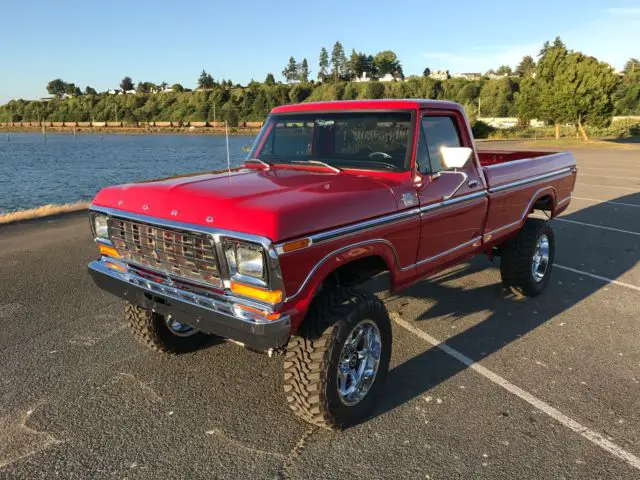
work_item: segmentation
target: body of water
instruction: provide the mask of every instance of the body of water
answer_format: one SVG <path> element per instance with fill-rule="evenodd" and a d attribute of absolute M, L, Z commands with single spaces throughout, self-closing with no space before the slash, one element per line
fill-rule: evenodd
<path fill-rule="evenodd" d="M 58 204 L 92 199 L 96 192 L 105 186 L 195 172 L 223 169 L 227 167 L 225 138 L 218 136 L 138 135 L 89 135 L 47 134 L 46 141 L 41 134 L 21 133 L 1 133 L 0 138 L 0 214 L 50 204 Z M 247 156 L 242 147 L 252 144 L 254 137 L 232 136 L 228 140 L 232 167 L 240 165 Z"/>

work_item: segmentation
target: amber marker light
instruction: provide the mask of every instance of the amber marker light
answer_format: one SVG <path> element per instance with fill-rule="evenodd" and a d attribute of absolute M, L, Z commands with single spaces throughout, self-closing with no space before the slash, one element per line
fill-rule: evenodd
<path fill-rule="evenodd" d="M 282 302 L 282 291 L 278 290 L 267 290 L 237 283 L 238 282 L 231 282 L 231 291 L 235 294 L 263 301 L 272 304 L 276 304 Z"/>
<path fill-rule="evenodd" d="M 120 258 L 120 256 L 116 249 L 112 247 L 103 244 L 99 244 L 99 250 L 102 255 L 111 257 L 116 258 Z"/>
<path fill-rule="evenodd" d="M 105 264 L 109 267 L 118 271 L 123 272 L 121 273 L 126 273 L 127 271 L 126 267 L 123 266 L 112 262 L 106 261 Z"/>
<path fill-rule="evenodd" d="M 241 309 L 252 313 L 257 314 L 269 321 L 274 321 L 280 318 L 281 314 L 279 313 L 273 313 L 269 314 L 262 311 L 258 309 L 247 306 L 246 305 L 236 304 L 237 307 Z"/>
<path fill-rule="evenodd" d="M 282 247 L 282 252 L 287 253 L 301 249 L 309 246 L 311 242 L 308 238 L 293 241 L 285 243 Z"/>

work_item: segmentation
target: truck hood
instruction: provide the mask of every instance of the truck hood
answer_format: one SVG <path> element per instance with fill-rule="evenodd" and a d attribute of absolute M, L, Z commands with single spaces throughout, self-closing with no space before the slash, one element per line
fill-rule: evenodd
<path fill-rule="evenodd" d="M 163 219 L 265 236 L 276 242 L 356 222 L 396 211 L 398 207 L 391 187 L 373 178 L 345 173 L 338 174 L 298 169 L 281 169 L 259 170 L 250 168 L 221 173 L 208 174 L 108 187 L 99 191 L 92 204 Z"/>

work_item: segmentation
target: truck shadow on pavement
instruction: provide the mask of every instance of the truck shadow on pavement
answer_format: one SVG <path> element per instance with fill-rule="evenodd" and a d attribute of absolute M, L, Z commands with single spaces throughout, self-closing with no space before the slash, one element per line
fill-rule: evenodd
<path fill-rule="evenodd" d="M 429 308 L 416 316 L 416 310 L 407 313 L 406 317 L 416 318 L 416 325 L 449 315 L 451 325 L 467 316 L 481 312 L 490 312 L 486 319 L 448 338 L 443 342 L 476 362 L 484 359 L 556 317 L 601 289 L 609 285 L 599 280 L 586 277 L 580 282 L 577 274 L 568 273 L 575 276 L 575 282 L 559 282 L 558 277 L 564 272 L 558 268 L 554 270 L 546 291 L 536 298 L 517 297 L 503 288 L 500 282 L 499 272 L 495 272 L 496 283 L 475 288 L 461 288 L 450 283 L 491 267 L 491 262 L 487 258 L 478 257 L 469 263 L 434 276 L 411 287 L 389 305 L 389 311 L 403 313 L 402 297 L 430 302 Z M 372 417 L 382 415 L 420 396 L 464 370 L 468 367 L 436 347 L 431 347 L 426 351 L 404 362 L 391 370 L 378 407 Z M 606 276 L 614 280 L 633 268 L 640 260 L 640 246 L 617 250 L 600 250 L 615 259 L 615 263 L 609 263 Z M 598 204 L 562 217 L 568 219 L 578 215 L 583 219 L 587 213 L 593 218 L 605 218 L 615 205 Z M 556 234 L 556 262 L 584 270 L 589 272 L 591 266 L 588 258 L 565 259 L 557 254 L 559 244 L 568 240 Z M 617 202 L 640 205 L 640 194 L 631 194 L 612 200 Z M 602 235 L 619 235 L 605 231 Z M 500 264 L 497 259 L 493 269 Z"/>

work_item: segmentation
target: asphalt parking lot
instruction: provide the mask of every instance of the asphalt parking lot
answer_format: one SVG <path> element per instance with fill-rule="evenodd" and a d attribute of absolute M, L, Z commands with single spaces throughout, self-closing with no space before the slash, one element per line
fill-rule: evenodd
<path fill-rule="evenodd" d="M 366 423 L 335 434 L 298 422 L 286 405 L 282 388 L 282 358 L 257 354 L 227 343 L 215 343 L 193 354 L 170 358 L 150 352 L 135 342 L 123 320 L 123 303 L 94 287 L 86 272 L 86 264 L 97 255 L 84 214 L 0 228 L 0 478 L 501 478 L 640 478 L 640 148 L 625 150 L 575 150 L 579 168 L 578 183 L 569 209 L 552 223 L 557 238 L 556 267 L 546 293 L 535 299 L 520 299 L 502 291 L 498 268 L 484 257 L 454 268 L 386 300 L 394 321 L 394 351 L 388 385 L 378 408 Z M 504 142 L 491 147 L 511 148 Z"/>

